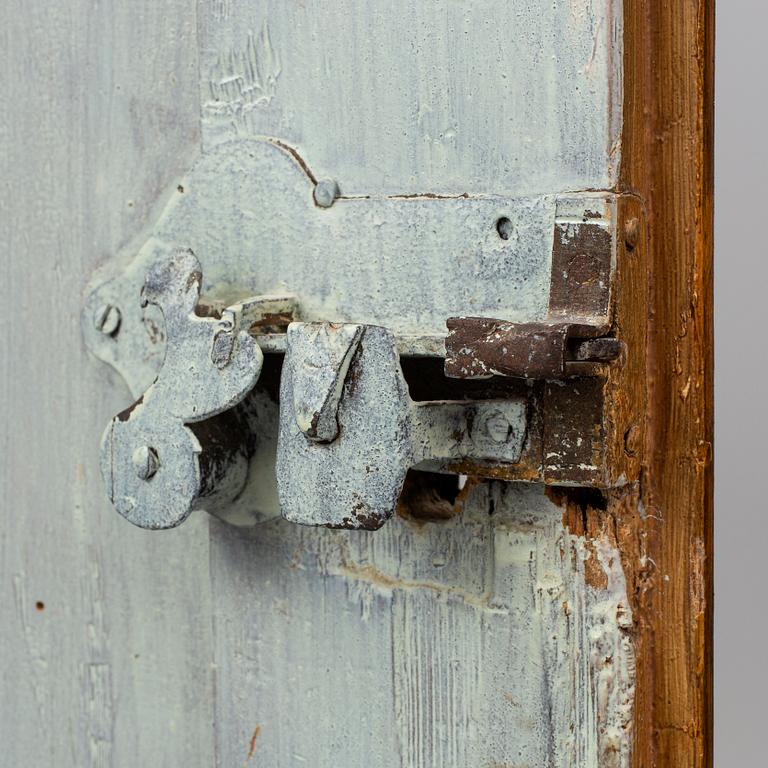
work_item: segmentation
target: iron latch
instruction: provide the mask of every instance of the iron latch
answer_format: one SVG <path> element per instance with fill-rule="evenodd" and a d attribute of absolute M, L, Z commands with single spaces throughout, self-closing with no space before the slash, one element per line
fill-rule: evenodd
<path fill-rule="evenodd" d="M 627 437 L 642 415 L 642 324 L 634 307 L 643 278 L 642 247 L 617 235 L 617 222 L 640 209 L 634 201 L 603 192 L 525 201 L 496 198 L 345 199 L 341 193 L 319 207 L 315 188 L 280 147 L 252 141 L 246 160 L 241 141 L 201 160 L 172 199 L 149 240 L 127 266 L 96 285 L 82 317 L 88 347 L 122 373 L 139 399 L 112 420 L 102 439 L 101 464 L 110 500 L 124 517 L 143 528 L 172 528 L 196 509 L 204 509 L 234 523 L 253 524 L 279 514 L 301 524 L 376 529 L 394 514 L 408 473 L 414 471 L 607 488 L 633 481 L 639 470 L 639 448 Z M 384 270 L 388 283 L 369 269 L 365 259 Z M 359 260 L 338 258 L 345 246 Z"/>

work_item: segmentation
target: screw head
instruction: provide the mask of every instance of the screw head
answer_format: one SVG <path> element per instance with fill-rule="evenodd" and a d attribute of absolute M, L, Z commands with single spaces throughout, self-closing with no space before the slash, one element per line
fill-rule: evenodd
<path fill-rule="evenodd" d="M 627 220 L 625 224 L 625 242 L 628 249 L 633 250 L 637 245 L 639 241 L 640 229 L 638 218 L 634 217 Z"/>
<path fill-rule="evenodd" d="M 150 446 L 141 446 L 134 451 L 132 455 L 132 461 L 138 478 L 146 481 L 155 475 L 159 467 L 159 458 L 155 449 Z"/>
<path fill-rule="evenodd" d="M 314 190 L 313 194 L 316 205 L 323 208 L 327 208 L 333 205 L 340 193 L 339 187 L 336 181 L 329 179 L 318 180 Z"/>
<path fill-rule="evenodd" d="M 484 423 L 485 431 L 488 437 L 495 443 L 502 444 L 507 442 L 510 436 L 511 426 L 509 421 L 503 413 L 499 411 L 495 411 L 488 416 Z"/>
<path fill-rule="evenodd" d="M 93 320 L 95 329 L 105 335 L 112 336 L 118 331 L 121 321 L 121 311 L 116 307 L 109 304 L 103 304 L 98 307 L 94 313 Z"/>

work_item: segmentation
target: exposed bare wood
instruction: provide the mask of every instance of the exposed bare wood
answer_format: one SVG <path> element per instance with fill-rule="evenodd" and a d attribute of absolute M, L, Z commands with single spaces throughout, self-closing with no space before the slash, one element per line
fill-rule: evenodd
<path fill-rule="evenodd" d="M 712 252 L 713 0 L 682 0 L 672 3 L 625 0 L 625 100 L 621 184 L 641 197 L 648 211 L 650 232 L 650 279 L 648 389 L 649 416 L 642 505 L 639 512 L 623 506 L 615 510 L 625 566 L 636 602 L 637 684 L 634 766 L 706 766 L 711 764 L 712 647 L 711 642 L 712 604 Z"/>

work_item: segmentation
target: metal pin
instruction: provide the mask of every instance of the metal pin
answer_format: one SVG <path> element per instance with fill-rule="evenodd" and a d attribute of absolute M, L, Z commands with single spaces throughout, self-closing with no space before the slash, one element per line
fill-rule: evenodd
<path fill-rule="evenodd" d="M 338 183 L 331 179 L 324 179 L 317 182 L 313 193 L 315 202 L 319 207 L 326 208 L 331 207 L 340 194 Z"/>
<path fill-rule="evenodd" d="M 148 480 L 155 475 L 159 467 L 159 458 L 155 449 L 149 446 L 141 446 L 134 451 L 132 457 L 132 461 L 138 477 L 142 480 Z"/>

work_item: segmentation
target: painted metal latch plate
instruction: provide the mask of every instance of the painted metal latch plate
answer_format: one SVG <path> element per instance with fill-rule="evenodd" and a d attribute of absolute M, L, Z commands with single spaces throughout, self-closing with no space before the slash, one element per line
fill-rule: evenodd
<path fill-rule="evenodd" d="M 113 419 L 102 441 L 102 470 L 112 504 L 131 522 L 146 528 L 172 528 L 198 508 L 245 525 L 279 514 L 299 524 L 376 529 L 394 513 L 408 470 L 418 470 L 550 483 L 609 487 L 633 481 L 639 469 L 639 450 L 627 437 L 643 413 L 637 350 L 644 332 L 634 307 L 642 280 L 642 247 L 619 234 L 628 216 L 640 216 L 637 203 L 605 192 L 531 198 L 473 197 L 343 197 L 343 184 L 317 183 L 294 152 L 275 140 L 240 140 L 205 154 L 175 188 L 145 244 L 106 270 L 89 295 L 83 314 L 83 333 L 91 351 L 122 374 L 138 401 Z"/>

